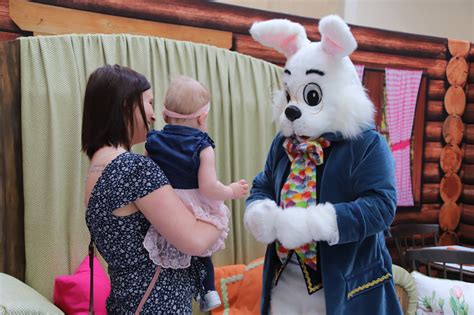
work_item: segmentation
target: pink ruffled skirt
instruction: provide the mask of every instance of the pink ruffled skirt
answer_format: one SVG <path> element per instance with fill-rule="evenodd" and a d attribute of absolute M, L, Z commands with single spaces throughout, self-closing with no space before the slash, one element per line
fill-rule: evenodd
<path fill-rule="evenodd" d="M 206 197 L 199 193 L 198 189 L 175 189 L 175 191 L 184 203 L 197 219 L 208 222 L 216 226 L 221 232 L 219 239 L 200 256 L 204 257 L 209 256 L 215 252 L 224 248 L 224 242 L 228 234 L 229 230 L 228 226 L 230 214 L 229 210 L 222 201 L 213 200 Z M 190 266 L 191 256 L 181 252 L 170 243 L 151 225 L 145 237 L 143 244 L 149 253 L 150 258 L 154 263 L 163 267 L 176 269 L 181 268 L 186 268 Z"/>

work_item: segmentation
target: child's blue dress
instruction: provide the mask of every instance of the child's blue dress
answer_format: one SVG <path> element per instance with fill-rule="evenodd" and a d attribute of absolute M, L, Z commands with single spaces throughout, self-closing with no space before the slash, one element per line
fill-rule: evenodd
<path fill-rule="evenodd" d="M 199 219 L 213 224 L 222 232 L 219 240 L 200 256 L 204 257 L 208 256 L 224 247 L 224 243 L 229 231 L 228 225 L 230 214 L 229 210 L 221 200 L 213 200 L 204 196 L 199 192 L 198 179 L 198 172 L 200 164 L 200 152 L 210 146 L 215 147 L 214 143 L 208 134 L 197 129 L 178 125 L 167 125 L 160 131 L 154 130 L 149 132 L 145 147 L 149 155 L 160 167 L 164 172 L 178 195 L 192 213 Z M 179 251 L 163 237 L 151 226 L 144 240 L 144 246 L 150 252 L 150 257 L 154 263 L 165 268 L 184 268 L 189 267 L 192 257 Z"/>

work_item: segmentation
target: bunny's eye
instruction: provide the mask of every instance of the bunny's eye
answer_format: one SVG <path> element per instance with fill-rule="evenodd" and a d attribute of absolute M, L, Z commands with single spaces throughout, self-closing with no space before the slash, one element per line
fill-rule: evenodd
<path fill-rule="evenodd" d="M 308 83 L 304 88 L 303 93 L 304 101 L 310 106 L 315 106 L 317 105 L 321 102 L 322 98 L 322 93 L 321 89 L 318 84 L 314 83 Z"/>

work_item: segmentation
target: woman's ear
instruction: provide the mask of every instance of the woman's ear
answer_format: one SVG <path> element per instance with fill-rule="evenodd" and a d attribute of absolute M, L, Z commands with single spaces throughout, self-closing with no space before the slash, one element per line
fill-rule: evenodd
<path fill-rule="evenodd" d="M 207 112 L 205 113 L 204 113 L 199 116 L 198 117 L 198 123 L 200 126 L 206 123 L 207 118 L 209 113 Z"/>

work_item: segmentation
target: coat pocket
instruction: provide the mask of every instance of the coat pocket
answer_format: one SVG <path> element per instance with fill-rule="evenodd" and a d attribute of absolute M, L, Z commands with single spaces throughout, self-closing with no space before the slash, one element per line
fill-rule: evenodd
<path fill-rule="evenodd" d="M 346 299 L 349 300 L 356 296 L 382 285 L 386 282 L 389 281 L 392 276 L 388 271 L 382 264 L 381 262 L 377 262 L 364 270 L 348 277 L 346 277 Z"/>

